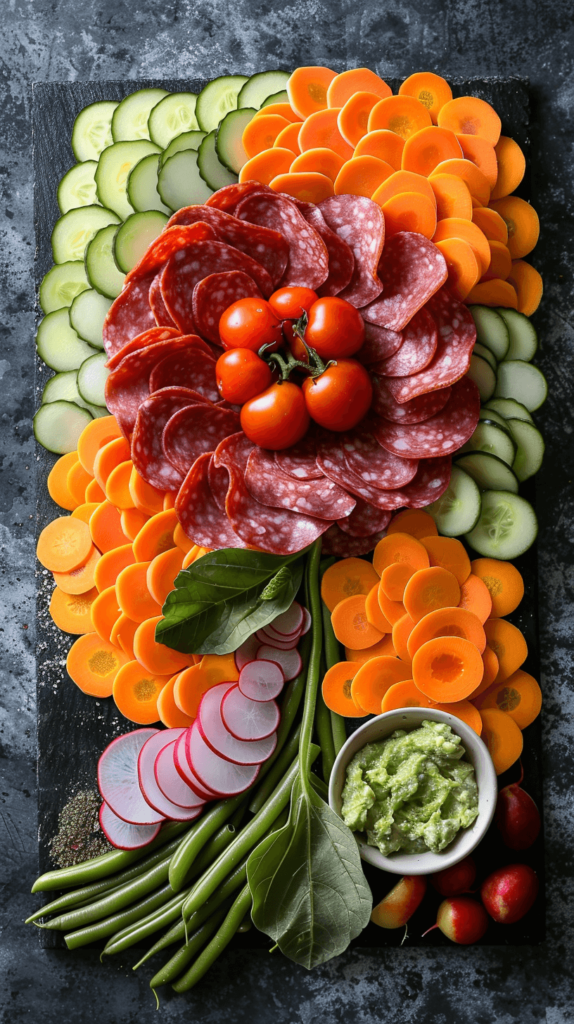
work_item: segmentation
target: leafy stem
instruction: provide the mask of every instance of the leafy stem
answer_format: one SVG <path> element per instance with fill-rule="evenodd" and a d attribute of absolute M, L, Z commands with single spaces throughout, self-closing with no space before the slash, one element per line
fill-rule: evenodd
<path fill-rule="evenodd" d="M 305 580 L 308 607 L 311 614 L 312 624 L 312 639 L 307 676 L 307 681 L 300 736 L 299 778 L 302 791 L 308 797 L 310 790 L 309 774 L 310 766 L 309 758 L 319 683 L 322 645 L 322 619 L 319 586 L 319 567 L 321 552 L 321 542 L 320 537 L 313 545 L 307 559 Z"/>

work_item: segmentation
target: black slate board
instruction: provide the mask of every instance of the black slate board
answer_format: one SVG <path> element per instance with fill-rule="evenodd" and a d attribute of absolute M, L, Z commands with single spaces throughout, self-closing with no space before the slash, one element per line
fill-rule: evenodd
<path fill-rule="evenodd" d="M 59 812 L 77 790 L 95 788 L 97 757 L 111 739 L 130 728 L 111 700 L 96 701 L 80 692 L 66 675 L 65 660 L 72 639 L 57 630 L 47 612 L 52 587 L 51 574 L 39 567 L 37 595 L 37 665 L 39 872 L 53 868 L 47 844 L 56 831 Z M 35 84 L 33 94 L 33 126 L 35 186 L 34 207 L 36 239 L 35 288 L 52 264 L 50 234 L 59 215 L 55 192 L 60 179 L 75 161 L 69 141 L 75 116 L 83 107 L 99 100 L 121 99 L 138 88 L 159 87 L 174 91 L 199 91 L 204 83 L 199 80 L 155 80 Z M 454 95 L 476 94 L 494 105 L 503 120 L 503 133 L 514 137 L 528 155 L 529 100 L 527 82 L 517 79 L 495 80 L 470 79 L 452 81 Z M 525 668 L 539 678 L 538 637 L 537 558 L 535 547 L 516 563 L 524 577 L 527 596 L 522 606 L 510 619 L 524 631 L 530 652 Z M 514 926 L 490 926 L 480 945 L 536 945 L 544 940 L 544 895 L 542 891 L 532 911 Z M 515 856 L 501 844 L 493 827 L 475 854 L 481 878 L 496 866 L 519 860 L 531 864 L 543 882 L 543 837 L 527 852 Z M 421 933 L 433 922 L 440 898 L 431 888 L 409 924 L 408 946 L 454 946 L 437 930 L 421 941 Z M 542 782 L 540 774 L 541 731 L 539 719 L 524 731 L 524 757 L 525 787 L 542 807 Z M 37 532 L 62 511 L 49 498 L 45 483 L 48 472 L 57 458 L 38 445 Z M 403 931 L 387 932 L 371 924 L 354 944 L 362 947 L 399 946 Z M 377 903 L 397 879 L 365 864 L 365 872 Z M 269 947 L 268 939 L 253 929 L 235 940 L 244 947 Z M 52 372 L 36 358 L 36 392 L 38 404 L 42 389 Z M 46 948 L 62 946 L 61 934 L 42 930 L 39 941 Z M 502 786 L 517 780 L 518 771 L 516 766 L 499 779 Z M 524 496 L 535 502 L 535 483 L 523 487 Z M 529 179 L 525 179 L 517 193 L 530 199 Z M 400 80 L 388 80 L 395 93 Z M 37 302 L 37 322 L 43 315 Z"/>

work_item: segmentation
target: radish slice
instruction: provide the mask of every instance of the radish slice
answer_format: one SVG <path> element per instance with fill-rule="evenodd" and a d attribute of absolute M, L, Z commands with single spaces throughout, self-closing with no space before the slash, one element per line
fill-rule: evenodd
<path fill-rule="evenodd" d="M 237 683 L 223 697 L 221 708 L 222 719 L 229 732 L 239 740 L 252 741 L 264 739 L 274 733 L 279 723 L 280 717 L 279 708 L 274 700 L 263 702 L 253 701 L 242 693 Z"/>
<path fill-rule="evenodd" d="M 127 822 L 118 817 L 104 800 L 100 808 L 99 819 L 101 828 L 109 842 L 116 848 L 124 850 L 131 850 L 143 847 L 152 841 L 160 831 L 161 823 L 150 825 L 135 825 Z"/>
<path fill-rule="evenodd" d="M 301 671 L 302 667 L 302 660 L 298 650 L 280 650 L 267 645 L 262 645 L 257 652 L 256 660 L 273 660 L 279 664 L 284 674 L 285 681 L 289 681 L 297 677 Z"/>
<path fill-rule="evenodd" d="M 240 672 L 238 684 L 241 691 L 245 696 L 256 702 L 264 702 L 276 698 L 282 690 L 285 680 L 283 671 L 276 659 L 267 661 L 262 659 L 257 659 L 244 666 Z"/>
<path fill-rule="evenodd" d="M 222 683 L 211 688 L 205 692 L 200 703 L 197 721 L 202 737 L 214 752 L 225 759 L 237 764 L 246 765 L 260 764 L 269 758 L 275 749 L 277 738 L 275 733 L 262 740 L 248 742 L 236 739 L 227 729 L 222 719 L 221 712 L 221 704 L 224 697 L 230 688 L 230 684 Z"/>
<path fill-rule="evenodd" d="M 160 751 L 156 758 L 154 766 L 155 778 L 160 789 L 166 798 L 179 807 L 186 808 L 201 807 L 207 800 L 197 795 L 188 783 L 182 779 L 177 770 L 174 761 L 174 750 L 176 741 L 174 740 Z"/>
<path fill-rule="evenodd" d="M 207 801 L 216 799 L 217 794 L 203 786 L 191 768 L 189 761 L 188 749 L 190 729 L 186 729 L 184 735 L 177 740 L 174 749 L 174 763 L 177 771 L 180 776 L 199 797 Z"/>
<path fill-rule="evenodd" d="M 295 636 L 292 640 L 281 640 L 269 633 L 268 633 L 265 628 L 257 631 L 256 636 L 260 642 L 260 643 L 269 645 L 279 650 L 290 650 L 296 647 L 299 640 L 299 635 Z"/>
<path fill-rule="evenodd" d="M 289 643 L 295 640 L 298 641 L 301 635 L 301 631 L 298 630 L 291 634 L 283 634 L 274 629 L 273 624 L 269 624 L 264 627 L 264 632 L 270 636 L 285 643 Z"/>
<path fill-rule="evenodd" d="M 140 751 L 138 762 L 138 774 L 140 787 L 146 800 L 156 811 L 173 820 L 185 821 L 194 819 L 202 810 L 202 804 L 187 808 L 176 805 L 163 794 L 158 785 L 154 769 L 157 756 L 166 744 L 164 737 L 169 734 L 172 730 L 164 730 L 149 738 Z M 171 738 L 167 738 L 169 743 Z"/>
<path fill-rule="evenodd" d="M 222 797 L 228 797 L 236 795 L 244 791 L 252 785 L 259 772 L 259 765 L 253 766 L 238 765 L 222 758 L 211 749 L 203 738 L 196 719 L 190 730 L 188 749 L 193 769 L 202 783 L 208 785 Z"/>
<path fill-rule="evenodd" d="M 160 735 L 160 731 L 154 728 L 144 728 L 119 736 L 109 744 L 100 757 L 98 764 L 98 785 L 102 798 L 112 811 L 121 819 L 134 825 L 154 825 L 164 820 L 164 814 L 154 810 L 144 797 L 139 784 L 138 775 L 138 759 L 140 751 L 149 738 L 155 735 Z"/>
<path fill-rule="evenodd" d="M 240 671 L 245 664 L 255 659 L 257 647 L 260 645 L 257 637 L 254 633 L 235 651 L 235 659 L 238 671 Z"/>
<path fill-rule="evenodd" d="M 287 611 L 276 617 L 271 624 L 273 628 L 277 633 L 290 636 L 295 633 L 299 633 L 304 621 L 304 615 L 302 606 L 296 600 Z"/>
<path fill-rule="evenodd" d="M 311 615 L 309 611 L 306 607 L 303 607 L 304 621 L 301 630 L 301 636 L 305 635 L 309 630 L 311 626 L 312 620 Z"/>

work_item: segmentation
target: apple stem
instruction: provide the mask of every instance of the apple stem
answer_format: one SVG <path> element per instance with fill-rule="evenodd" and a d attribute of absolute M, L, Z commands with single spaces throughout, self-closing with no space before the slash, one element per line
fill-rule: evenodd
<path fill-rule="evenodd" d="M 436 923 L 428 929 L 423 933 L 421 937 L 424 937 L 434 930 L 438 928 L 438 923 Z"/>

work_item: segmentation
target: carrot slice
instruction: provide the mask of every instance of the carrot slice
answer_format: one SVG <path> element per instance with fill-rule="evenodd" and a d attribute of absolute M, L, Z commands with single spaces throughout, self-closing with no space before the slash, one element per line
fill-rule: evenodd
<path fill-rule="evenodd" d="M 133 503 L 136 509 L 148 516 L 151 516 L 163 510 L 163 492 L 158 490 L 147 483 L 139 475 L 134 468 L 130 477 L 129 488 Z"/>
<path fill-rule="evenodd" d="M 243 147 L 249 159 L 273 147 L 278 134 L 291 123 L 288 119 L 276 114 L 269 114 L 261 112 L 259 116 L 253 119 L 245 126 L 242 136 Z"/>
<path fill-rule="evenodd" d="M 381 583 L 379 583 L 378 592 L 378 596 L 379 604 L 384 615 L 392 627 L 405 613 L 404 603 L 391 600 L 386 595 L 382 587 Z"/>
<path fill-rule="evenodd" d="M 517 309 L 518 305 L 518 299 L 516 291 L 510 283 L 501 279 L 493 279 L 489 281 L 482 281 L 475 285 L 468 295 L 466 300 L 470 304 L 478 304 L 487 305 L 493 307 L 501 307 Z"/>
<path fill-rule="evenodd" d="M 503 774 L 509 768 L 520 758 L 523 748 L 523 738 L 522 733 L 515 721 L 506 713 L 496 708 L 485 708 L 481 713 L 483 727 L 481 737 L 488 749 L 494 764 L 497 775 Z"/>
<path fill-rule="evenodd" d="M 93 475 L 98 482 L 101 488 L 105 491 L 106 481 L 112 470 L 121 463 L 131 458 L 131 451 L 129 443 L 124 437 L 119 437 L 108 442 L 99 449 L 94 459 L 94 470 Z"/>
<path fill-rule="evenodd" d="M 399 533 L 407 534 L 419 540 L 424 537 L 435 536 L 439 534 L 434 520 L 430 514 L 420 509 L 405 509 L 394 515 L 387 529 L 387 535 Z"/>
<path fill-rule="evenodd" d="M 301 152 L 298 141 L 299 133 L 301 126 L 301 121 L 297 120 L 289 125 L 280 132 L 275 141 L 274 148 L 279 148 L 292 151 L 294 155 L 299 155 Z"/>
<path fill-rule="evenodd" d="M 419 193 L 427 197 L 431 202 L 435 202 L 433 189 L 428 179 L 423 176 L 410 171 L 398 170 L 386 179 L 372 195 L 372 200 L 382 207 L 394 196 L 406 193 Z"/>
<path fill-rule="evenodd" d="M 389 633 L 393 630 L 391 624 L 385 617 L 380 607 L 378 596 L 379 585 L 375 584 L 365 599 L 365 610 L 368 622 L 377 629 L 380 633 L 385 634 Z"/>
<path fill-rule="evenodd" d="M 93 542 L 101 552 L 106 552 L 118 547 L 125 546 L 130 539 L 122 532 L 120 511 L 107 501 L 103 501 L 90 518 L 89 528 Z"/>
<path fill-rule="evenodd" d="M 370 91 L 359 91 L 350 96 L 340 108 L 338 118 L 338 126 L 343 139 L 354 149 L 357 144 L 368 132 L 368 120 L 371 109 L 379 102 L 381 97 Z"/>
<path fill-rule="evenodd" d="M 312 172 L 319 173 L 330 178 L 334 182 L 340 170 L 344 163 L 344 159 L 332 150 L 325 148 L 318 148 L 305 151 L 296 157 L 291 166 L 290 173 L 305 173 Z"/>
<path fill-rule="evenodd" d="M 455 134 L 448 129 L 438 127 L 431 125 L 414 133 L 406 140 L 401 163 L 402 168 L 428 177 L 439 163 L 452 159 L 461 159 L 463 155 L 461 146 Z"/>
<path fill-rule="evenodd" d="M 239 171 L 239 182 L 255 180 L 268 185 L 277 176 L 288 172 L 295 156 L 291 149 L 273 147 L 249 159 Z"/>
<path fill-rule="evenodd" d="M 67 516 L 56 518 L 43 529 L 39 537 L 37 547 L 37 558 L 45 568 L 55 572 L 68 573 L 82 565 L 89 557 L 92 551 L 92 540 L 88 526 L 79 519 Z"/>
<path fill-rule="evenodd" d="M 337 663 L 329 668 L 323 679 L 322 686 L 322 693 L 325 704 L 332 711 L 345 717 L 358 718 L 364 717 L 366 713 L 363 708 L 358 706 L 352 696 L 352 684 L 357 673 L 361 667 L 359 663 L 346 661 Z"/>
<path fill-rule="evenodd" d="M 479 169 L 487 180 L 491 193 L 497 181 L 498 171 L 496 152 L 493 146 L 484 139 L 478 136 L 459 134 L 456 137 L 461 147 L 464 158 L 474 163 Z"/>
<path fill-rule="evenodd" d="M 483 663 L 480 653 L 475 645 L 468 640 L 457 636 L 443 636 L 426 641 L 414 654 L 412 665 L 412 676 L 416 686 L 432 700 L 443 703 L 450 703 L 464 699 L 476 689 L 483 675 Z"/>
<path fill-rule="evenodd" d="M 159 714 L 157 704 L 160 692 L 170 679 L 171 675 L 158 675 L 147 671 L 136 661 L 132 661 L 121 667 L 114 680 L 113 687 L 113 696 L 115 704 L 122 715 L 130 721 L 142 725 L 149 725 L 159 721 Z"/>
<path fill-rule="evenodd" d="M 440 637 L 462 637 L 475 645 L 481 654 L 486 648 L 486 635 L 482 624 L 474 613 L 458 607 L 437 608 L 418 621 L 413 627 L 407 645 L 409 654 L 412 659 L 417 651 L 427 641 Z"/>
<path fill-rule="evenodd" d="M 507 279 L 509 284 L 513 286 L 517 294 L 518 303 L 517 310 L 527 316 L 531 316 L 539 306 L 543 292 L 543 282 L 540 273 L 526 261 L 516 259 L 512 264 L 511 271 Z"/>
<path fill-rule="evenodd" d="M 431 566 L 440 566 L 446 569 L 454 575 L 461 587 L 471 572 L 470 560 L 462 543 L 457 538 L 434 537 L 423 538 L 421 542 L 428 554 Z"/>
<path fill-rule="evenodd" d="M 336 74 L 331 69 L 321 66 L 304 66 L 297 67 L 288 80 L 286 87 L 290 105 L 297 114 L 303 119 L 307 118 L 314 113 L 327 107 L 327 91 Z"/>
<path fill-rule="evenodd" d="M 417 707 L 434 708 L 437 704 L 428 698 L 420 691 L 411 678 L 406 679 L 406 680 L 394 683 L 385 693 L 382 699 L 381 706 L 381 713 L 383 713 L 404 708 Z"/>
<path fill-rule="evenodd" d="M 368 648 L 357 650 L 345 646 L 345 654 L 346 660 L 354 663 L 363 664 L 372 658 L 384 655 L 394 656 L 395 652 L 391 634 L 384 634 L 380 641 Z"/>
<path fill-rule="evenodd" d="M 460 177 L 466 184 L 472 197 L 476 198 L 483 206 L 489 202 L 490 194 L 490 187 L 484 174 L 473 162 L 464 158 L 451 158 L 439 163 L 429 176 L 448 173 Z"/>
<path fill-rule="evenodd" d="M 117 508 L 122 510 L 131 508 L 135 508 L 129 488 L 129 483 L 133 466 L 131 459 L 114 467 L 107 478 L 105 484 L 105 491 L 107 499 Z"/>
<path fill-rule="evenodd" d="M 408 639 L 415 624 L 409 615 L 405 614 L 393 625 L 392 634 L 393 646 L 398 657 L 406 664 L 410 665 L 413 660 L 408 649 Z"/>
<path fill-rule="evenodd" d="M 401 96 L 391 96 L 380 100 L 372 110 L 369 116 L 368 127 L 369 132 L 376 130 L 385 129 L 391 130 L 406 140 L 416 132 L 432 124 L 431 116 L 427 108 L 416 99 L 410 96 L 403 95 Z"/>
<path fill-rule="evenodd" d="M 420 194 L 408 192 L 391 197 L 382 207 L 385 218 L 386 235 L 390 237 L 395 234 L 402 231 L 416 232 L 430 239 L 434 236 L 437 224 L 435 203 L 430 201 L 427 197 Z"/>
<path fill-rule="evenodd" d="M 448 272 L 448 285 L 451 291 L 460 301 L 464 301 L 472 289 L 477 283 L 480 277 L 481 269 L 474 251 L 466 240 L 455 238 L 449 238 L 435 243 L 445 258 Z"/>
<path fill-rule="evenodd" d="M 190 550 L 184 557 L 182 565 L 182 569 L 186 568 L 195 561 L 198 556 L 198 553 L 200 550 L 196 544 Z"/>
<path fill-rule="evenodd" d="M 183 713 L 177 706 L 174 699 L 174 687 L 179 674 L 171 676 L 160 692 L 157 699 L 157 711 L 162 724 L 168 728 L 188 728 L 193 722 L 193 718 Z"/>
<path fill-rule="evenodd" d="M 95 458 L 99 449 L 114 439 L 123 436 L 114 416 L 105 416 L 93 420 L 86 425 L 78 440 L 78 457 L 84 469 L 93 476 Z"/>
<path fill-rule="evenodd" d="M 106 499 L 105 493 L 100 486 L 96 479 L 92 479 L 86 488 L 85 493 L 85 503 L 95 503 L 99 504 Z"/>
<path fill-rule="evenodd" d="M 120 547 L 112 549 L 101 556 L 95 568 L 94 577 L 94 581 L 96 586 L 100 592 L 115 585 L 119 573 L 125 568 L 135 562 L 132 545 L 126 544 Z"/>
<path fill-rule="evenodd" d="M 338 603 L 348 597 L 360 594 L 367 595 L 375 584 L 378 583 L 378 576 L 371 564 L 365 560 L 351 557 L 336 562 L 326 570 L 322 577 L 321 590 L 322 599 L 331 613 Z"/>
<path fill-rule="evenodd" d="M 417 622 L 430 612 L 438 608 L 451 607 L 456 607 L 460 599 L 460 586 L 455 576 L 445 568 L 438 566 L 432 566 L 417 571 L 408 582 L 404 594 L 404 607 L 413 620 Z"/>
<path fill-rule="evenodd" d="M 438 174 L 430 178 L 429 182 L 435 196 L 438 220 L 455 217 L 472 220 L 473 209 L 471 196 L 468 187 L 464 181 L 456 175 L 450 174 Z"/>
<path fill-rule="evenodd" d="M 279 174 L 270 181 L 270 187 L 276 191 L 284 193 L 303 202 L 309 202 L 317 204 L 334 194 L 333 180 L 329 176 L 316 172 L 307 172 L 305 173 L 291 173 Z"/>
<path fill-rule="evenodd" d="M 98 508 L 99 504 L 98 502 L 86 502 L 76 507 L 71 514 L 73 518 L 77 518 L 89 525 L 89 521 L 94 511 Z"/>
<path fill-rule="evenodd" d="M 353 155 L 353 147 L 348 144 L 342 136 L 338 126 L 339 108 L 330 108 L 321 110 L 312 114 L 304 121 L 299 134 L 298 141 L 302 152 L 316 148 L 331 148 L 346 160 L 350 159 Z"/>
<path fill-rule="evenodd" d="M 202 695 L 213 686 L 223 682 L 235 682 L 239 677 L 233 654 L 224 656 L 212 655 L 204 656 L 199 664 L 195 664 L 180 673 L 174 685 L 174 699 L 176 704 L 182 712 L 194 718 L 197 714 Z"/>
<path fill-rule="evenodd" d="M 135 656 L 133 650 L 133 639 L 139 624 L 122 613 L 118 617 L 113 625 L 110 637 L 111 642 L 122 649 L 130 660 L 134 660 Z"/>
<path fill-rule="evenodd" d="M 513 674 L 524 662 L 528 654 L 528 648 L 524 637 L 520 629 L 503 618 L 489 618 L 484 625 L 485 632 L 489 646 L 494 650 L 499 662 L 499 669 L 495 682 L 499 683 Z"/>
<path fill-rule="evenodd" d="M 481 229 L 486 237 L 490 241 L 499 241 L 506 245 L 508 240 L 508 229 L 506 223 L 500 215 L 495 211 L 485 207 L 473 208 L 472 217 L 473 222 Z"/>
<path fill-rule="evenodd" d="M 49 608 L 50 615 L 56 626 L 61 630 L 68 633 L 81 635 L 93 632 L 93 628 L 90 611 L 92 605 L 98 593 L 95 587 L 82 594 L 67 594 L 57 585 L 52 593 Z"/>
<path fill-rule="evenodd" d="M 139 561 L 128 565 L 119 572 L 116 581 L 116 591 L 121 612 L 134 621 L 140 623 L 149 618 L 161 615 L 161 604 L 154 599 L 148 588 L 147 581 L 147 572 L 151 562 L 143 562 Z"/>
<path fill-rule="evenodd" d="M 168 509 L 153 516 L 142 527 L 134 541 L 134 554 L 137 561 L 150 561 L 158 554 L 174 546 L 173 535 L 175 527 L 178 522 L 175 509 Z"/>
<path fill-rule="evenodd" d="M 386 567 L 382 572 L 380 585 L 385 594 L 391 601 L 403 602 L 404 590 L 408 581 L 417 569 L 407 562 L 395 562 Z"/>
<path fill-rule="evenodd" d="M 408 533 L 393 532 L 378 542 L 373 553 L 373 567 L 376 573 L 381 577 L 385 568 L 395 563 L 405 563 L 411 566 L 416 570 L 428 567 L 430 563 L 428 553 L 423 543 Z"/>
<path fill-rule="evenodd" d="M 469 699 L 478 706 L 476 698 L 490 688 L 494 682 L 498 673 L 499 666 L 497 657 L 493 650 L 487 645 L 482 653 L 483 667 L 483 676 L 481 682 L 473 692 L 469 695 Z"/>
<path fill-rule="evenodd" d="M 173 543 L 185 554 L 191 550 L 194 546 L 193 542 L 188 538 L 179 522 L 175 526 L 173 533 Z"/>
<path fill-rule="evenodd" d="M 495 147 L 500 137 L 501 125 L 500 118 L 491 105 L 477 97 L 463 96 L 449 101 L 443 105 L 437 117 L 438 124 L 442 127 L 449 128 L 457 134 L 463 134 L 481 137 Z"/>
<path fill-rule="evenodd" d="M 96 632 L 101 639 L 108 642 L 112 642 L 111 637 L 112 629 L 121 612 L 118 604 L 115 586 L 111 586 L 98 594 L 92 605 L 91 612 L 93 627 Z"/>
<path fill-rule="evenodd" d="M 367 92 L 376 94 L 378 98 L 384 98 L 392 95 L 392 90 L 386 82 L 368 68 L 354 68 L 337 75 L 332 79 L 327 90 L 327 103 L 329 107 L 341 107 L 358 92 Z"/>
<path fill-rule="evenodd" d="M 491 202 L 490 207 L 500 214 L 507 224 L 508 232 L 508 247 L 513 259 L 519 259 L 530 253 L 537 243 L 539 236 L 539 218 L 535 209 L 524 200 L 516 196 L 512 195 Z"/>
<path fill-rule="evenodd" d="M 175 507 L 175 501 L 177 496 L 177 492 L 165 492 L 163 499 L 162 511 L 166 511 Z"/>
<path fill-rule="evenodd" d="M 411 75 L 402 83 L 399 89 L 399 94 L 413 97 L 429 111 L 433 124 L 437 124 L 438 113 L 446 103 L 452 99 L 452 90 L 447 81 L 442 77 L 430 72 L 419 72 Z"/>
<path fill-rule="evenodd" d="M 122 530 L 130 541 L 134 540 L 144 525 L 149 521 L 150 516 L 134 508 L 130 509 L 122 510 L 120 517 L 120 521 Z"/>
<path fill-rule="evenodd" d="M 491 253 L 488 241 L 476 224 L 463 218 L 452 217 L 439 221 L 433 239 L 435 243 L 452 238 L 458 238 L 467 242 L 472 248 L 478 262 L 481 275 L 485 273 L 490 263 Z"/>
<path fill-rule="evenodd" d="M 383 656 L 371 660 L 360 667 L 353 679 L 351 687 L 351 695 L 356 704 L 364 709 L 365 713 L 377 714 L 381 713 L 381 702 L 386 692 L 393 684 L 411 677 L 411 666 L 402 662 L 396 657 Z"/>
<path fill-rule="evenodd" d="M 85 471 L 78 459 L 68 471 L 67 480 L 67 487 L 69 492 L 78 505 L 85 503 L 85 494 L 87 486 L 91 483 L 93 477 Z"/>
<path fill-rule="evenodd" d="M 149 671 L 161 675 L 169 675 L 179 671 L 193 663 L 193 656 L 176 651 L 163 644 L 159 643 L 155 640 L 155 630 L 158 623 L 162 620 L 162 616 L 158 615 L 147 619 L 139 625 L 134 635 L 133 646 L 135 656 L 141 665 Z"/>
<path fill-rule="evenodd" d="M 480 711 L 489 708 L 496 708 L 508 714 L 516 723 L 521 730 L 527 728 L 539 714 L 542 706 L 542 692 L 537 680 L 530 674 L 519 669 L 503 682 L 493 685 L 476 701 L 476 705 Z"/>
<path fill-rule="evenodd" d="M 483 275 L 481 280 L 486 281 L 496 279 L 506 280 L 511 272 L 512 266 L 512 260 L 507 246 L 503 243 L 489 240 L 488 244 L 490 248 L 491 256 L 489 267 Z"/>
<path fill-rule="evenodd" d="M 253 119 L 259 118 L 271 114 L 280 116 L 286 119 L 288 122 L 301 124 L 302 119 L 295 112 L 288 102 L 279 103 L 269 104 L 261 108 L 254 115 Z"/>
<path fill-rule="evenodd" d="M 71 647 L 67 657 L 66 665 L 69 676 L 82 692 L 95 697 L 104 698 L 112 695 L 114 678 L 119 670 L 128 660 L 127 656 L 110 643 L 101 639 L 94 631 L 79 637 Z"/>
<path fill-rule="evenodd" d="M 520 147 L 513 139 L 501 135 L 495 147 L 495 152 L 498 166 L 496 183 L 492 190 L 491 199 L 496 200 L 507 196 L 516 189 L 523 179 L 526 167 L 525 157 Z"/>
<path fill-rule="evenodd" d="M 75 510 L 80 504 L 72 494 L 69 489 L 67 481 L 68 473 L 73 466 L 78 463 L 78 456 L 76 450 L 64 455 L 59 458 L 52 468 L 47 479 L 47 489 L 53 501 L 62 508 L 70 512 Z"/>
<path fill-rule="evenodd" d="M 360 195 L 370 198 L 376 190 L 394 172 L 391 165 L 373 156 L 359 156 L 351 159 L 344 163 L 335 180 L 334 190 L 337 195 L 347 194 Z"/>
<path fill-rule="evenodd" d="M 390 164 L 395 171 L 400 170 L 403 150 L 405 143 L 402 138 L 389 130 L 383 129 L 369 132 L 358 141 L 354 153 L 355 157 L 366 155 L 373 156 Z"/>
<path fill-rule="evenodd" d="M 458 607 L 473 612 L 482 624 L 493 614 L 492 609 L 492 601 L 490 593 L 484 581 L 477 575 L 471 573 L 463 583 L 461 587 L 461 598 Z"/>
<path fill-rule="evenodd" d="M 92 545 L 90 553 L 87 559 L 83 564 L 67 573 L 53 572 L 54 580 L 58 587 L 67 594 L 74 595 L 84 594 L 92 589 L 96 583 L 96 572 L 100 559 L 100 552 Z"/>
<path fill-rule="evenodd" d="M 331 614 L 331 618 L 334 634 L 341 644 L 357 649 L 370 646 L 380 640 L 382 636 L 381 631 L 377 629 L 368 621 L 366 613 L 366 599 L 364 595 L 359 594 L 340 601 Z"/>
<path fill-rule="evenodd" d="M 161 608 L 170 592 L 175 589 L 174 580 L 182 568 L 184 555 L 179 547 L 174 547 L 159 554 L 149 563 L 146 576 L 147 587 L 152 597 Z"/>

